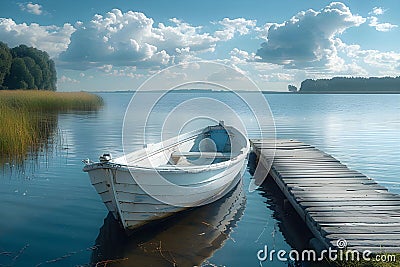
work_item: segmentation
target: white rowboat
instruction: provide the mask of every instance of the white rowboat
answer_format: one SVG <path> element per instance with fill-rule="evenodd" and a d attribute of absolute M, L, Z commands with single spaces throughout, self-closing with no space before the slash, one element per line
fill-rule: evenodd
<path fill-rule="evenodd" d="M 151 221 L 167 217 L 181 210 L 210 203 L 220 198 L 233 189 L 243 174 L 250 145 L 248 140 L 243 133 L 231 126 L 225 126 L 222 121 L 220 124 L 181 135 L 156 144 L 149 144 L 144 148 L 113 160 L 109 154 L 104 154 L 98 163 L 93 163 L 88 160 L 84 161 L 86 165 L 83 170 L 89 174 L 91 182 L 108 209 L 116 219 L 120 221 L 125 229 L 134 229 Z"/>

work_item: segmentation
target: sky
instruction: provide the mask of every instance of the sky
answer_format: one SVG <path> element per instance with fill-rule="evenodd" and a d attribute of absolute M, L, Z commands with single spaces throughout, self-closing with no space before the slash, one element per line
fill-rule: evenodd
<path fill-rule="evenodd" d="M 225 64 L 250 78 L 263 91 L 287 91 L 288 84 L 299 86 L 304 79 L 330 78 L 336 76 L 365 77 L 400 76 L 400 2 L 396 0 L 329 1 L 319 0 L 281 0 L 277 1 L 255 0 L 242 1 L 232 0 L 204 0 L 200 1 L 162 0 L 87 0 L 83 1 L 43 0 L 29 2 L 0 0 L 0 40 L 12 47 L 23 44 L 47 51 L 56 64 L 58 91 L 98 91 L 135 90 L 147 79 L 161 70 L 177 64 L 195 61 L 209 61 Z"/>

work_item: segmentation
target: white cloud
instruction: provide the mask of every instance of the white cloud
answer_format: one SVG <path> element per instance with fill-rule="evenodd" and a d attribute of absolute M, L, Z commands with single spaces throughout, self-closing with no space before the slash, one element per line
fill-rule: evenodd
<path fill-rule="evenodd" d="M 250 61 L 251 62 L 255 61 L 261 59 L 259 58 L 254 54 L 256 53 L 250 53 L 246 51 L 238 49 L 239 48 L 235 48 L 229 53 L 230 55 L 230 62 L 234 64 L 243 64 Z"/>
<path fill-rule="evenodd" d="M 258 34 L 258 38 L 263 39 L 267 41 L 268 41 L 268 32 L 270 27 L 273 26 L 283 26 L 286 24 L 284 23 L 280 24 L 276 23 L 266 23 L 266 24 L 260 27 L 255 27 L 255 30 Z"/>
<path fill-rule="evenodd" d="M 225 67 L 217 71 L 212 73 L 206 77 L 207 81 L 219 83 L 228 81 L 239 82 L 247 81 L 247 79 L 248 73 L 247 73 L 236 65 L 230 65 L 229 68 Z"/>
<path fill-rule="evenodd" d="M 353 63 L 348 65 L 351 71 L 360 71 L 360 76 L 365 75 L 363 76 L 370 75 L 375 76 L 378 74 L 374 71 L 378 71 L 382 75 L 398 75 L 398 68 L 400 68 L 400 54 L 393 51 L 385 52 L 380 51 L 372 49 L 368 50 L 363 50 L 360 45 L 348 45 L 337 39 L 336 41 L 338 50 L 346 55 Z M 374 73 L 368 73 L 365 69 L 360 67 L 360 65 L 366 65 Z"/>
<path fill-rule="evenodd" d="M 174 25 L 170 26 L 166 26 L 161 23 L 156 27 L 152 29 L 154 33 L 158 35 L 160 39 L 159 45 L 163 47 L 167 52 L 172 54 L 180 49 L 181 51 L 186 50 L 186 52 L 202 52 L 209 51 L 214 52 L 215 44 L 218 40 L 210 35 L 209 33 L 201 33 L 202 26 L 195 27 L 189 24 L 181 21 L 175 18 L 170 20 Z"/>
<path fill-rule="evenodd" d="M 96 68 L 99 70 L 104 73 L 108 76 L 121 77 L 140 78 L 144 76 L 143 74 L 135 72 L 137 71 L 137 68 L 134 66 L 130 66 L 116 67 L 112 65 L 108 64 L 110 65 L 104 65 Z"/>
<path fill-rule="evenodd" d="M 110 73 L 113 67 L 111 64 L 105 64 L 107 65 L 100 66 L 97 68 L 103 72 L 108 73 Z"/>
<path fill-rule="evenodd" d="M 215 32 L 214 35 L 216 37 L 220 40 L 225 41 L 232 39 L 235 35 L 237 33 L 240 35 L 245 35 L 250 33 L 251 29 L 253 29 L 256 25 L 256 20 L 249 20 L 242 18 L 238 18 L 234 19 L 224 18 L 223 20 L 218 22 L 218 24 L 222 25 L 223 29 Z"/>
<path fill-rule="evenodd" d="M 369 14 L 380 15 L 384 14 L 385 12 L 386 11 L 382 8 L 380 7 L 374 7 L 372 11 L 370 12 L 369 13 Z"/>
<path fill-rule="evenodd" d="M 64 75 L 63 74 L 59 80 L 58 78 L 58 82 L 61 83 L 71 83 L 76 84 L 81 82 L 77 80 L 66 76 Z"/>
<path fill-rule="evenodd" d="M 76 30 L 73 26 L 67 23 L 60 27 L 52 25 L 50 26 L 42 26 L 36 23 L 28 24 L 24 23 L 18 24 L 10 18 L 0 18 L 0 39 L 7 43 L 11 47 L 17 46 L 21 44 L 32 46 L 45 51 L 48 52 L 51 57 L 55 57 L 61 52 L 66 50 L 70 42 L 70 36 Z"/>
<path fill-rule="evenodd" d="M 300 12 L 289 20 L 281 24 L 268 23 L 256 30 L 260 36 L 266 40 L 256 54 L 261 57 L 263 62 L 282 65 L 286 70 L 293 69 L 302 69 L 306 71 L 308 77 L 314 76 L 316 78 L 336 76 L 374 76 L 397 75 L 400 67 L 400 54 L 392 51 L 384 52 L 377 50 L 363 50 L 359 44 L 348 45 L 339 38 L 340 34 L 352 27 L 357 27 L 368 20 L 369 26 L 373 26 L 378 30 L 387 31 L 397 26 L 379 22 L 376 16 L 364 18 L 351 12 L 348 7 L 341 3 L 332 3 L 319 11 L 311 10 Z M 267 74 L 260 71 L 259 78 L 268 81 L 282 81 L 286 78 L 289 79 L 291 73 L 281 70 L 273 72 L 267 70 Z M 382 8 L 376 8 L 370 13 L 380 15 L 385 12 Z"/>
<path fill-rule="evenodd" d="M 333 67 L 342 60 L 338 57 L 334 42 L 335 37 L 339 35 L 349 28 L 358 26 L 364 23 L 366 19 L 358 15 L 352 14 L 349 8 L 342 3 L 337 2 L 333 2 L 319 11 L 310 10 L 300 12 L 289 20 L 281 24 L 267 24 L 268 29 L 266 37 L 267 41 L 261 44 L 261 48 L 257 51 L 257 55 L 261 57 L 261 61 L 283 65 L 287 68 L 314 68 L 321 69 Z"/>
<path fill-rule="evenodd" d="M 66 51 L 60 55 L 60 63 L 69 68 L 80 68 L 85 69 L 100 66 L 107 64 L 122 66 L 130 66 L 147 67 L 167 65 L 173 63 L 181 62 L 200 53 L 209 52 L 214 51 L 218 39 L 212 36 L 208 33 L 201 32 L 202 28 L 191 25 L 174 18 L 169 21 L 170 25 L 166 25 L 160 22 L 156 27 L 152 18 L 148 18 L 143 13 L 130 11 L 124 13 L 117 9 L 114 9 L 105 15 L 95 15 L 93 19 L 88 23 L 83 23 L 77 24 L 78 30 L 71 36 L 71 43 Z"/>
<path fill-rule="evenodd" d="M 368 18 L 369 20 L 369 26 L 374 27 L 377 31 L 386 32 L 387 32 L 399 26 L 389 23 L 380 23 L 378 22 L 378 18 L 374 16 L 372 16 Z"/>
<path fill-rule="evenodd" d="M 380 7 L 374 7 L 372 11 L 368 13 L 368 14 L 373 16 L 368 17 L 369 22 L 369 26 L 374 28 L 378 31 L 385 32 L 387 32 L 399 26 L 389 23 L 379 23 L 378 21 L 378 17 L 376 17 L 382 15 L 387 11 Z"/>
<path fill-rule="evenodd" d="M 24 4 L 20 3 L 19 6 L 21 10 L 26 11 L 29 13 L 36 15 L 41 15 L 43 13 L 42 6 L 39 4 L 35 4 L 31 2 L 29 2 Z"/>
<path fill-rule="evenodd" d="M 388 68 L 395 69 L 399 67 L 400 65 L 400 54 L 392 51 L 388 52 L 381 52 L 377 50 L 366 50 L 364 51 L 360 51 L 360 53 L 364 54 L 364 62 L 372 66 L 383 68 Z"/>
<path fill-rule="evenodd" d="M 259 74 L 259 78 L 262 80 L 270 82 L 289 82 L 293 81 L 295 76 L 294 74 L 280 73 L 273 73 L 269 74 Z"/>

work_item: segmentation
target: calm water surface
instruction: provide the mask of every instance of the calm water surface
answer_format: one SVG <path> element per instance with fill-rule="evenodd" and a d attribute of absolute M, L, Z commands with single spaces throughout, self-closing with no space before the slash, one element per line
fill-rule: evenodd
<path fill-rule="evenodd" d="M 101 111 L 89 113 L 59 114 L 58 121 L 61 142 L 47 155 L 40 156 L 35 160 L 27 160 L 24 171 L 7 164 L 0 171 L 0 205 L 1 209 L 0 232 L 0 266 L 94 266 L 96 262 L 107 259 L 120 259 L 106 266 L 172 266 L 174 262 L 187 266 L 196 264 L 234 266 L 260 266 L 256 256 L 257 251 L 267 245 L 271 248 L 289 250 L 294 246 L 302 246 L 306 237 L 299 236 L 300 225 L 281 221 L 285 215 L 280 206 L 282 199 L 274 192 L 278 190 L 270 182 L 251 194 L 246 191 L 251 176 L 247 171 L 243 179 L 243 184 L 225 198 L 211 205 L 184 213 L 160 225 L 151 226 L 129 238 L 125 237 L 114 220 L 108 216 L 106 208 L 89 182 L 87 174 L 82 172 L 82 158 L 97 159 L 105 150 L 119 156 L 122 152 L 121 135 L 123 116 L 131 95 L 124 93 L 107 93 L 102 95 L 107 105 Z M 295 95 L 267 94 L 267 98 L 276 122 L 278 138 L 293 138 L 312 144 L 334 156 L 352 168 L 374 178 L 393 192 L 400 194 L 400 95 Z M 286 266 L 289 264 L 276 262 L 273 266 Z M 176 99 L 188 97 L 178 94 Z"/>

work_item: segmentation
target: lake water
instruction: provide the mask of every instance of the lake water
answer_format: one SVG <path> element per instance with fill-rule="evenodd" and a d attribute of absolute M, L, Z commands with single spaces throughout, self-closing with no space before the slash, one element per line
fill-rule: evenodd
<path fill-rule="evenodd" d="M 102 93 L 106 105 L 101 111 L 93 112 L 59 114 L 58 121 L 60 139 L 55 148 L 35 159 L 27 160 L 24 169 L 6 165 L 0 171 L 0 266 L 92 266 L 103 260 L 116 260 L 106 266 L 173 266 L 173 262 L 188 266 L 201 263 L 205 266 L 260 266 L 256 253 L 266 245 L 271 248 L 288 250 L 306 245 L 307 234 L 294 216 L 292 222 L 281 219 L 288 217 L 282 209 L 282 199 L 275 192 L 279 190 L 270 182 L 251 194 L 247 189 L 251 176 L 247 171 L 241 185 L 225 198 L 213 204 L 186 212 L 161 224 L 148 227 L 128 238 L 122 232 L 115 221 L 109 216 L 105 207 L 89 181 L 88 175 L 82 171 L 81 159 L 88 158 L 95 160 L 104 152 L 110 152 L 114 155 L 122 155 L 121 132 L 124 112 L 132 95 L 125 93 Z M 297 139 L 312 144 L 336 157 L 351 168 L 359 171 L 373 178 L 393 192 L 400 193 L 400 95 L 308 95 L 266 94 L 276 125 L 277 137 Z M 174 100 L 184 99 L 188 93 L 176 93 Z M 288 263 L 275 262 L 273 266 L 288 266 Z M 264 266 L 271 266 L 265 261 Z"/>

